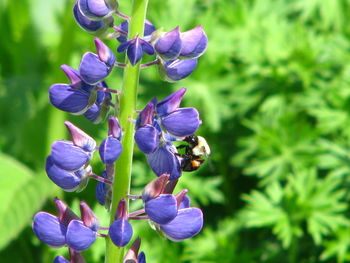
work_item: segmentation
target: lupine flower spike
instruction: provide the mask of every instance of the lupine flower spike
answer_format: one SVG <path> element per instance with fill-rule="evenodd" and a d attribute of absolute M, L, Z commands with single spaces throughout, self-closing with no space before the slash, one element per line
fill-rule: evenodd
<path fill-rule="evenodd" d="M 129 84 L 123 86 L 122 91 L 110 89 L 106 82 L 111 75 L 114 68 L 124 67 L 124 83 L 130 83 L 136 87 L 139 79 L 139 69 L 157 65 L 162 79 L 169 82 L 179 81 L 187 77 L 194 71 L 207 47 L 208 39 L 201 25 L 181 33 L 179 25 L 169 31 L 158 29 L 148 20 L 136 18 L 147 11 L 133 5 L 133 10 L 138 10 L 138 14 L 126 15 L 119 11 L 119 3 L 115 0 L 77 0 L 73 7 L 73 15 L 78 25 L 84 30 L 96 36 L 94 40 L 96 52 L 85 52 L 76 68 L 63 64 L 61 68 L 67 77 L 67 83 L 55 83 L 49 89 L 49 99 L 51 104 L 59 110 L 78 116 L 82 115 L 94 124 L 103 123 L 108 119 L 108 135 L 97 142 L 92 137 L 69 121 L 64 122 L 71 136 L 71 140 L 58 140 L 52 143 L 50 153 L 46 160 L 45 168 L 49 179 L 66 192 L 83 191 L 90 178 L 97 179 L 96 200 L 114 213 L 110 226 L 100 227 L 98 219 L 87 203 L 80 201 L 80 217 L 75 214 L 64 202 L 56 198 L 57 216 L 43 211 L 34 215 L 33 230 L 39 240 L 51 247 L 68 247 L 70 256 L 69 260 L 61 256 L 56 256 L 53 263 L 86 263 L 81 252 L 89 248 L 99 238 L 107 238 L 108 248 L 107 253 L 128 245 L 134 235 L 131 220 L 147 220 L 152 227 L 170 240 L 179 241 L 193 237 L 201 231 L 203 224 L 203 214 L 199 208 L 191 207 L 187 189 L 173 193 L 183 171 L 195 171 L 204 160 L 202 157 L 210 152 L 209 146 L 203 148 L 203 143 L 194 143 L 189 139 L 202 137 L 193 135 L 202 123 L 197 110 L 192 107 L 179 107 L 187 90 L 183 87 L 161 100 L 154 98 L 139 112 L 136 122 L 125 123 L 127 119 L 131 120 L 136 107 L 136 89 L 129 94 Z M 141 195 L 130 195 L 130 178 L 132 162 L 133 136 L 139 150 L 146 154 L 147 163 L 157 177 L 146 185 Z M 144 252 L 139 253 L 141 239 L 137 237 L 124 255 L 119 254 L 119 263 L 147 263 Z M 101 175 L 94 174 L 92 167 L 98 159 L 92 157 L 97 150 L 104 168 Z M 141 202 L 144 208 L 134 211 L 128 211 L 127 198 Z M 118 62 L 114 51 L 125 54 L 127 63 Z M 115 26 L 115 17 L 125 20 Z M 111 49 L 102 38 L 110 38 Z M 175 140 L 186 144 L 175 147 Z M 141 65 L 141 60 L 148 60 L 150 55 L 153 59 Z M 134 32 L 141 25 L 144 32 Z M 115 117 L 120 115 L 121 122 Z M 131 24 L 132 32 L 128 31 Z"/>

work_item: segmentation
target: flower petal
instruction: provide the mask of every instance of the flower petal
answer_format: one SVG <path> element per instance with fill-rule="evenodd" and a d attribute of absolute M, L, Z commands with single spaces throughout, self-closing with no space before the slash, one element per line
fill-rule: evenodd
<path fill-rule="evenodd" d="M 64 122 L 70 133 L 71 134 L 72 140 L 75 146 L 77 146 L 85 150 L 86 151 L 93 152 L 95 149 L 96 145 L 96 141 L 82 130 L 70 122 L 68 121 L 66 121 Z"/>
<path fill-rule="evenodd" d="M 65 170 L 61 169 L 61 168 L 54 164 L 53 158 L 49 155 L 46 160 L 46 172 L 48 176 L 53 182 L 64 190 L 67 191 L 73 191 L 78 187 L 81 182 L 82 178 L 81 178 L 79 173 L 77 174 L 74 172 L 69 172 Z"/>
<path fill-rule="evenodd" d="M 194 236 L 199 233 L 202 228 L 203 224 L 203 216 L 202 211 L 198 208 L 187 208 L 179 210 L 177 215 L 174 220 L 169 223 L 164 225 L 160 225 L 160 228 L 169 239 L 173 241 L 180 241 Z"/>
<path fill-rule="evenodd" d="M 100 20 L 107 16 L 109 16 L 113 11 L 113 10 L 109 8 L 109 7 L 104 0 L 78 0 L 78 6 L 83 15 L 84 15 L 90 19 L 95 20 Z"/>
<path fill-rule="evenodd" d="M 117 118 L 113 116 L 110 116 L 108 120 L 108 135 L 110 135 L 112 136 L 120 141 L 122 136 L 122 131 L 121 127 Z"/>
<path fill-rule="evenodd" d="M 194 59 L 181 60 L 183 59 L 178 59 L 171 61 L 161 61 L 161 62 L 158 66 L 160 73 L 161 78 L 165 81 L 172 82 L 178 81 L 185 78 L 191 74 L 195 69 L 196 68 L 198 63 L 198 59 L 196 58 L 192 58 Z"/>
<path fill-rule="evenodd" d="M 143 53 L 143 51 L 140 40 L 138 37 L 135 40 L 134 38 L 134 43 L 130 44 L 127 50 L 127 55 L 129 59 L 131 64 L 134 66 L 142 59 Z"/>
<path fill-rule="evenodd" d="M 136 144 L 137 144 L 140 150 L 146 154 L 152 153 L 156 148 L 158 146 L 159 140 L 159 134 L 157 130 L 154 126 L 148 125 L 145 126 L 140 128 L 135 132 L 135 136 L 134 136 Z"/>
<path fill-rule="evenodd" d="M 167 32 L 162 36 L 158 38 L 154 46 L 156 51 L 159 56 L 165 60 L 171 60 L 176 59 L 179 55 L 181 50 L 181 46 L 182 40 L 181 42 L 179 27 L 176 27 L 176 28 L 168 32 Z"/>
<path fill-rule="evenodd" d="M 142 39 L 140 39 L 140 43 L 143 51 L 148 54 L 151 55 L 155 54 L 154 53 L 154 49 L 151 44 L 150 44 L 146 41 Z"/>
<path fill-rule="evenodd" d="M 102 61 L 100 59 L 96 54 L 89 52 L 88 52 L 83 55 L 79 68 L 79 71 L 81 76 L 83 80 L 89 84 L 96 84 L 108 76 L 112 68 Z"/>
<path fill-rule="evenodd" d="M 81 90 L 76 88 L 72 88 L 72 87 L 66 84 L 55 84 L 50 87 L 49 92 L 49 98 L 52 105 L 60 110 L 68 112 L 77 115 L 83 114 L 87 110 L 89 106 L 89 94 Z"/>
<path fill-rule="evenodd" d="M 39 212 L 34 216 L 33 225 L 32 227 L 35 234 L 40 240 L 50 246 L 55 247 L 60 247 L 66 244 L 65 236 L 66 232 L 66 227 L 60 223 L 57 217 L 45 212 Z"/>
<path fill-rule="evenodd" d="M 149 164 L 154 173 L 158 176 L 159 176 L 166 173 L 166 174 L 170 174 L 170 178 L 168 179 L 172 180 L 177 178 L 181 176 L 181 172 L 179 160 L 175 154 L 177 151 L 175 147 L 169 143 L 165 144 L 167 145 L 159 145 L 155 151 L 150 154 L 146 156 L 148 164 Z"/>
<path fill-rule="evenodd" d="M 79 147 L 75 146 L 71 141 L 58 140 L 53 143 L 52 146 L 51 156 L 54 163 L 61 168 L 68 171 L 75 171 L 79 169 L 85 165 L 90 159 L 90 155 L 85 151 Z"/>
<path fill-rule="evenodd" d="M 130 45 L 132 45 L 133 41 L 133 39 L 125 42 L 124 42 L 118 46 L 117 51 L 117 52 L 121 53 L 127 50 Z"/>
<path fill-rule="evenodd" d="M 84 250 L 88 248 L 93 244 L 96 239 L 96 232 L 91 229 L 90 228 L 85 226 L 82 221 L 78 220 L 72 220 L 69 224 L 67 228 L 66 239 L 67 245 L 75 250 L 80 251 Z"/>
<path fill-rule="evenodd" d="M 95 102 L 84 114 L 84 116 L 89 120 L 94 123 L 98 123 L 101 120 L 100 115 L 100 109 L 96 103 Z"/>
<path fill-rule="evenodd" d="M 128 244 L 133 234 L 133 230 L 131 225 L 126 219 L 122 218 L 119 219 L 114 221 L 111 225 L 109 229 L 109 235 L 112 241 L 115 245 L 119 247 L 123 247 Z"/>
<path fill-rule="evenodd" d="M 82 220 L 85 226 L 96 232 L 99 228 L 99 223 L 98 219 L 94 213 L 93 213 L 92 209 L 88 206 L 86 202 L 82 201 L 81 203 L 80 201 L 81 220 Z"/>
<path fill-rule="evenodd" d="M 208 39 L 201 25 L 200 25 L 190 30 L 185 32 L 181 34 L 182 46 L 180 57 L 185 58 L 193 58 L 201 56 L 205 51 L 207 47 Z"/>
<path fill-rule="evenodd" d="M 101 159 L 105 164 L 111 164 L 115 162 L 119 157 L 122 152 L 122 145 L 120 141 L 116 138 L 110 135 L 104 140 L 102 142 L 99 148 L 99 151 Z"/>
<path fill-rule="evenodd" d="M 145 211 L 146 213 L 153 222 L 160 224 L 164 224 L 168 223 L 176 217 L 177 213 L 177 203 L 176 199 L 173 195 L 169 194 L 161 194 L 160 196 L 154 199 L 148 200 L 150 201 L 145 202 Z"/>
<path fill-rule="evenodd" d="M 64 64 L 60 67 L 66 75 L 70 81 L 71 85 L 74 87 L 78 86 L 81 82 L 82 80 L 80 76 L 78 71 L 71 67 L 67 65 Z"/>
<path fill-rule="evenodd" d="M 164 128 L 170 133 L 175 136 L 182 137 L 188 136 L 194 134 L 198 128 L 201 123 L 198 111 L 194 108 L 181 108 L 165 116 L 161 119 L 161 122 Z"/>
<path fill-rule="evenodd" d="M 159 102 L 156 106 L 156 110 L 159 115 L 162 116 L 166 115 L 176 110 L 179 106 L 186 91 L 186 88 L 182 88 L 171 94 Z"/>
<path fill-rule="evenodd" d="M 186 194 L 182 199 L 178 208 L 178 209 L 189 208 L 190 206 L 190 199 Z"/>
<path fill-rule="evenodd" d="M 97 53 L 99 58 L 102 62 L 106 63 L 107 66 L 112 67 L 113 67 L 116 60 L 116 58 L 114 54 L 108 46 L 102 42 L 99 38 L 95 38 L 94 40 L 96 48 Z"/>

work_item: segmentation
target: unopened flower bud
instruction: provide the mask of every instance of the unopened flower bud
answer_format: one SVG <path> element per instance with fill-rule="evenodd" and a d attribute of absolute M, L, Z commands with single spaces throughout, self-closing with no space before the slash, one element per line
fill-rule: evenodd
<path fill-rule="evenodd" d="M 122 130 L 120 126 L 119 122 L 117 118 L 113 116 L 111 116 L 108 121 L 108 135 L 110 135 L 119 140 L 121 140 L 122 134 Z"/>
<path fill-rule="evenodd" d="M 110 226 L 109 231 L 109 235 L 112 241 L 115 245 L 119 247 L 123 247 L 128 244 L 133 234 L 133 230 L 131 225 L 128 221 L 127 218 L 126 203 L 125 199 L 121 199 L 118 205 L 115 218 L 116 219 Z"/>
<path fill-rule="evenodd" d="M 105 139 L 102 142 L 99 148 L 99 152 L 101 159 L 102 160 L 104 164 L 111 164 L 115 162 L 119 157 L 122 152 L 122 145 L 120 141 L 116 138 L 110 135 Z"/>

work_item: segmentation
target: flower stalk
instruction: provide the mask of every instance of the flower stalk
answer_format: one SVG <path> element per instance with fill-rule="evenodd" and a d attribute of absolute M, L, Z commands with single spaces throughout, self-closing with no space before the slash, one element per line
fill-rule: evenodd
<path fill-rule="evenodd" d="M 132 159 L 134 144 L 134 124 L 129 121 L 129 119 L 134 117 L 137 99 L 137 91 L 139 82 L 140 62 L 139 62 L 133 67 L 126 57 L 126 66 L 124 70 L 124 74 L 122 91 L 120 95 L 120 102 L 119 109 L 116 109 L 116 112 L 120 112 L 119 120 L 123 131 L 123 138 L 122 140 L 123 152 L 116 163 L 115 172 L 115 181 L 119 182 L 113 185 L 112 200 L 112 205 L 110 217 L 111 224 L 115 219 L 114 217 L 116 212 L 117 206 L 120 200 L 129 194 L 131 177 Z M 148 0 L 133 0 L 132 5 L 132 9 L 129 32 L 129 40 L 137 35 L 143 37 L 144 23 L 148 4 Z M 124 249 L 114 246 L 110 238 L 106 238 L 106 252 L 105 263 L 120 263 L 123 261 Z"/>

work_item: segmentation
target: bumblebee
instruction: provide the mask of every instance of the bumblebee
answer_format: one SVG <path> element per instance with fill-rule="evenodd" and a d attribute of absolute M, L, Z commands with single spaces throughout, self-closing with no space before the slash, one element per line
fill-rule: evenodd
<path fill-rule="evenodd" d="M 182 158 L 181 161 L 181 170 L 184 171 L 194 171 L 198 169 L 204 162 L 205 161 L 204 157 L 208 157 L 210 153 L 210 148 L 208 144 L 204 138 L 200 136 L 197 136 L 193 135 L 191 136 L 187 136 L 183 141 L 187 142 L 187 144 L 178 146 L 177 149 L 179 150 L 184 148 L 186 153 L 182 154 L 177 154 L 178 156 Z"/>

